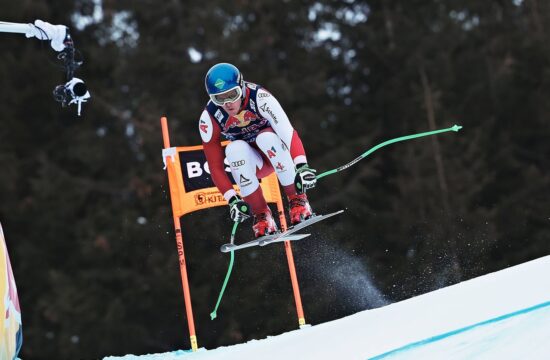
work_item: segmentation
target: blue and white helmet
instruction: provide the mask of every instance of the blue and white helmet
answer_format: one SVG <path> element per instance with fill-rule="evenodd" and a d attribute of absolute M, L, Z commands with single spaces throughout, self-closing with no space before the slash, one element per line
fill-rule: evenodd
<path fill-rule="evenodd" d="M 205 84 L 206 90 L 213 102 L 217 105 L 221 106 L 228 102 L 234 102 L 243 96 L 244 92 L 244 83 L 242 74 L 234 65 L 227 63 L 218 63 L 209 69 L 205 78 Z"/>

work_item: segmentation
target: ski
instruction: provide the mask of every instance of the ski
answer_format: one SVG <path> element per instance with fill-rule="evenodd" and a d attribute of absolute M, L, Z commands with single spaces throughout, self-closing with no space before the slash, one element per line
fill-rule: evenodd
<path fill-rule="evenodd" d="M 344 210 L 340 210 L 329 214 L 321 215 L 314 215 L 308 219 L 305 220 L 295 225 L 290 227 L 284 232 L 279 235 L 281 236 L 276 236 L 272 238 L 265 239 L 261 238 L 258 245 L 261 246 L 265 246 L 272 243 L 278 242 L 285 241 L 288 236 L 304 228 L 331 217 L 340 214 L 344 212 Z"/>
<path fill-rule="evenodd" d="M 293 241 L 302 239 L 311 235 L 309 234 L 298 234 L 292 235 L 296 232 L 306 227 L 336 215 L 340 214 L 345 210 L 340 210 L 338 211 L 324 215 L 315 215 L 304 221 L 296 225 L 289 227 L 288 230 L 282 233 L 277 233 L 261 237 L 257 239 L 238 245 L 228 243 L 221 246 L 220 251 L 225 253 L 230 251 L 234 251 L 255 246 L 265 246 L 273 243 L 285 241 Z"/>
<path fill-rule="evenodd" d="M 290 241 L 299 240 L 306 237 L 310 236 L 310 234 L 299 234 L 286 236 L 287 234 L 281 232 L 273 234 L 264 236 L 254 240 L 238 245 L 230 243 L 223 244 L 220 248 L 220 251 L 224 253 L 232 251 L 240 250 L 246 248 L 260 245 L 260 241 L 270 241 L 269 243 L 273 242 L 276 239 L 280 239 L 277 241 L 284 241 L 288 240 Z"/>

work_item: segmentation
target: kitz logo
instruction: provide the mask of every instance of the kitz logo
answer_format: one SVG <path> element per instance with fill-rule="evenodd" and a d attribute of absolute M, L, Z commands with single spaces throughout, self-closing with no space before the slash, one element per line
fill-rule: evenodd
<path fill-rule="evenodd" d="M 205 172 L 209 175 L 210 175 L 210 171 L 208 162 L 204 162 L 202 165 L 200 162 L 192 161 L 194 162 L 187 162 L 186 164 L 187 174 L 188 178 L 195 178 L 203 176 Z M 229 172 L 231 171 L 229 167 L 225 167 L 225 172 Z M 227 159 L 226 158 L 224 162 L 227 166 Z"/>
<path fill-rule="evenodd" d="M 243 166 L 245 164 L 245 160 L 241 160 L 239 161 L 231 162 L 231 166 L 234 168 L 236 167 Z"/>
<path fill-rule="evenodd" d="M 216 192 L 208 193 L 204 193 L 203 192 L 196 194 L 194 197 L 196 205 L 214 204 L 222 202 L 225 200 L 222 195 Z"/>

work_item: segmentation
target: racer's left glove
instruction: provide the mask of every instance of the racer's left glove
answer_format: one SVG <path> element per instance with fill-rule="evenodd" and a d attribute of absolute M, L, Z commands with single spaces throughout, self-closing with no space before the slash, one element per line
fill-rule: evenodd
<path fill-rule="evenodd" d="M 303 194 L 309 189 L 315 188 L 317 180 L 316 175 L 316 170 L 309 167 L 307 163 L 296 164 L 296 173 L 294 182 L 296 190 L 298 194 Z"/>

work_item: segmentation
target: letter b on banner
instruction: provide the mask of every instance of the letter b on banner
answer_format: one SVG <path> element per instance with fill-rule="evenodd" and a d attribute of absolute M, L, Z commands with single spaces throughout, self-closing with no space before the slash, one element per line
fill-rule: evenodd
<path fill-rule="evenodd" d="M 201 168 L 201 166 L 199 162 L 193 161 L 187 163 L 187 173 L 189 177 L 190 178 L 194 178 L 202 176 L 203 172 Z"/>

